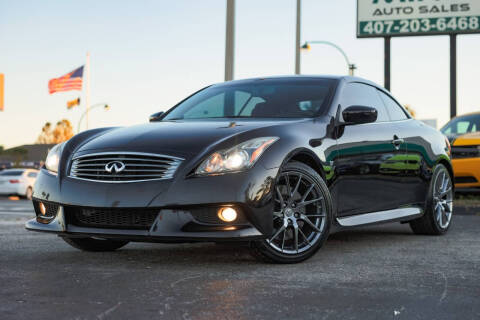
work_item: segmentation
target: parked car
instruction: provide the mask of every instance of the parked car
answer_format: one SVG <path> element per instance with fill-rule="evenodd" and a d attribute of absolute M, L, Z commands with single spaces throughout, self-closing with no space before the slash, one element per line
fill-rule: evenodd
<path fill-rule="evenodd" d="M 446 124 L 441 130 L 449 139 L 452 145 L 452 163 L 455 176 L 455 186 L 458 188 L 467 188 L 480 187 L 480 112 L 477 112 L 456 117 Z"/>
<path fill-rule="evenodd" d="M 353 77 L 320 77 L 283 77 L 234 81 L 210 86 L 192 95 L 166 112 L 151 115 L 152 123 L 123 128 L 105 128 L 86 131 L 55 147 L 50 151 L 36 184 L 33 202 L 37 217 L 25 223 L 28 230 L 58 233 L 70 246 L 89 251 L 116 250 L 131 241 L 165 242 L 222 241 L 248 243 L 254 256 L 278 263 L 299 262 L 313 255 L 326 241 L 329 233 L 353 227 L 390 222 L 408 222 L 415 233 L 437 235 L 445 234 L 451 225 L 453 209 L 453 174 L 449 156 L 449 142 L 442 133 L 412 118 L 388 91 L 369 81 Z"/>
<path fill-rule="evenodd" d="M 0 172 L 0 195 L 16 195 L 24 197 L 27 199 L 32 199 L 33 187 L 37 177 L 39 171 L 32 169 L 6 169 Z"/>

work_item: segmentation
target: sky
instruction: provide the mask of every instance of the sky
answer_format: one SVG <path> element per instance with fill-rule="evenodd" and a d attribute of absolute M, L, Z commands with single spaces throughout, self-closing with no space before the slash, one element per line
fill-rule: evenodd
<path fill-rule="evenodd" d="M 68 111 L 65 101 L 81 97 L 84 102 L 84 92 L 74 91 L 49 95 L 48 80 L 61 76 L 84 64 L 87 51 L 91 56 L 91 104 L 107 103 L 112 107 L 107 111 L 98 108 L 90 113 L 89 128 L 109 126 L 127 126 L 147 122 L 149 115 L 155 112 L 167 110 L 188 95 L 207 85 L 223 81 L 224 72 L 226 0 L 144 0 L 128 1 L 0 0 L 0 73 L 5 73 L 5 111 L 0 112 L 0 145 L 7 147 L 34 143 L 46 121 L 54 123 L 62 119 L 71 120 L 76 132 L 85 104 Z M 294 73 L 296 0 L 236 0 L 235 79 L 240 79 L 260 76 L 289 75 Z M 392 94 L 403 104 L 410 104 L 421 119 L 438 119 L 438 124 L 443 125 L 449 118 L 449 36 L 395 38 L 392 41 Z M 356 0 L 302 0 L 302 41 L 325 40 L 338 44 L 358 68 L 355 74 L 383 85 L 383 39 L 356 39 Z M 458 39 L 458 114 L 480 110 L 480 97 L 478 81 L 480 70 L 480 35 L 460 35 Z M 346 74 L 347 70 L 342 56 L 332 48 L 319 45 L 302 53 L 301 74 Z"/>

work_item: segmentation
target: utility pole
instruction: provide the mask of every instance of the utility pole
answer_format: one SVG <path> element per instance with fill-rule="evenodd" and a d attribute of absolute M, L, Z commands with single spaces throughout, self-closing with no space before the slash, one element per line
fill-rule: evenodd
<path fill-rule="evenodd" d="M 295 53 L 295 74 L 300 74 L 300 60 L 301 54 L 300 56 L 301 36 L 301 0 L 297 0 L 296 17 L 296 32 Z"/>
<path fill-rule="evenodd" d="M 453 118 L 457 115 L 457 34 L 451 34 L 450 37 L 450 117 Z"/>
<path fill-rule="evenodd" d="M 235 32 L 235 0 L 227 0 L 226 19 L 226 38 L 225 61 L 225 81 L 233 80 L 234 76 L 234 54 Z"/>
<path fill-rule="evenodd" d="M 384 86 L 389 92 L 391 89 L 391 37 L 387 35 L 384 39 Z"/>
<path fill-rule="evenodd" d="M 89 112 L 88 112 L 90 108 L 90 54 L 91 53 L 87 52 L 85 69 L 86 75 L 86 82 L 85 80 L 86 90 L 85 92 L 86 96 L 86 127 L 88 131 L 89 125 Z"/>

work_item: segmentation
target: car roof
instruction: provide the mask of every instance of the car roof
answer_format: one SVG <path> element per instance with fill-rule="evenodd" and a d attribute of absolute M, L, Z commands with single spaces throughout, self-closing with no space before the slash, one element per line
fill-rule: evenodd
<path fill-rule="evenodd" d="M 226 82 L 215 84 L 215 86 L 227 85 L 244 84 L 258 82 L 256 81 L 268 80 L 291 81 L 308 79 L 313 80 L 330 80 L 345 81 L 346 83 L 357 82 L 368 84 L 376 87 L 386 92 L 389 92 L 381 86 L 369 80 L 359 77 L 343 75 L 287 75 L 283 76 L 276 76 L 260 77 L 244 79 L 228 81 Z"/>
<path fill-rule="evenodd" d="M 459 115 L 455 116 L 452 120 L 456 118 L 464 117 L 465 116 L 480 115 L 480 112 L 478 111 L 474 112 L 472 112 Z"/>

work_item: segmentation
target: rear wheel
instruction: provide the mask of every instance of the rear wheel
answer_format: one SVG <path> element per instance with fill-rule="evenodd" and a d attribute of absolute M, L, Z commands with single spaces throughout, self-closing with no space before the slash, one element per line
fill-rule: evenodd
<path fill-rule="evenodd" d="M 300 262 L 310 257 L 321 247 L 328 237 L 332 216 L 332 206 L 331 198 L 328 188 L 320 175 L 314 170 L 305 164 L 297 162 L 291 162 L 284 167 L 277 181 L 275 189 L 275 202 L 273 216 L 273 223 L 274 229 L 273 233 L 268 239 L 252 242 L 251 247 L 253 255 L 269 262 L 282 263 L 293 263 Z"/>
<path fill-rule="evenodd" d="M 107 240 L 103 239 L 85 238 L 75 238 L 63 237 L 63 240 L 73 247 L 85 251 L 91 251 L 95 252 L 108 251 L 113 251 L 122 247 L 129 243 L 127 241 Z"/>
<path fill-rule="evenodd" d="M 450 226 L 453 213 L 453 185 L 451 177 L 446 167 L 442 164 L 438 164 L 434 171 L 430 187 L 426 204 L 425 213 L 421 218 L 411 221 L 410 226 L 415 234 L 440 235 L 446 233 Z"/>

